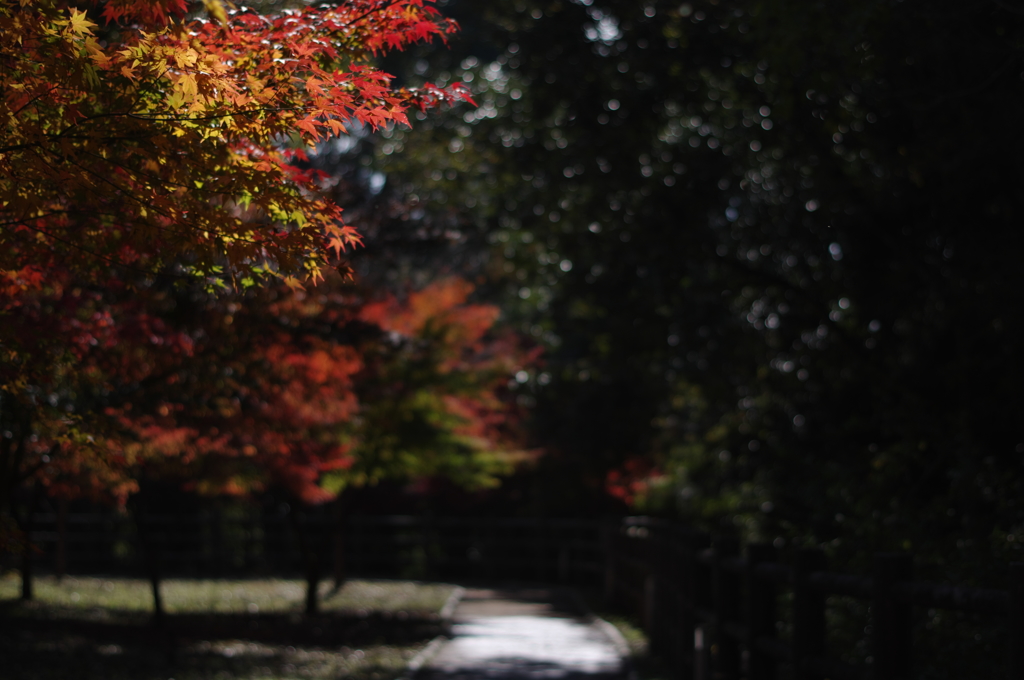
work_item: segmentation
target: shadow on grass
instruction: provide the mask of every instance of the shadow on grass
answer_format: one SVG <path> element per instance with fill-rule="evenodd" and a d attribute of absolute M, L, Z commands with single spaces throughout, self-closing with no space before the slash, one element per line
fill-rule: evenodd
<path fill-rule="evenodd" d="M 169 680 L 256 678 L 348 678 L 368 680 L 397 677 L 414 651 L 441 632 L 441 623 L 437 616 L 368 612 L 332 612 L 309 618 L 294 614 L 170 614 L 161 630 L 152 625 L 148 617 L 137 612 L 100 611 L 74 612 L 49 610 L 33 611 L 13 601 L 0 601 L 0 676 L 12 680 L 80 679 L 85 680 Z"/>

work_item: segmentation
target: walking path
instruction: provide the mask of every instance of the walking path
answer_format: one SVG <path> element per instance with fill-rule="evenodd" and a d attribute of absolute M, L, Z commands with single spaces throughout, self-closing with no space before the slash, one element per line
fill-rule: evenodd
<path fill-rule="evenodd" d="M 424 663 L 412 674 L 416 680 L 627 680 L 629 676 L 625 642 L 615 629 L 605 622 L 588 615 L 570 590 L 564 588 L 468 588 L 454 611 L 451 639 L 438 641 L 425 656 Z"/>

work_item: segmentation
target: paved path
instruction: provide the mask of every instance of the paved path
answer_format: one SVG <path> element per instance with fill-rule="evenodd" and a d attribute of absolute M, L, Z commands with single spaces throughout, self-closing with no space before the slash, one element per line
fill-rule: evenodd
<path fill-rule="evenodd" d="M 621 637 L 609 624 L 586 615 L 570 591 L 563 589 L 539 588 L 491 589 L 471 588 L 466 590 L 454 613 L 451 639 L 441 644 L 414 676 L 418 680 L 627 680 L 626 649 Z"/>

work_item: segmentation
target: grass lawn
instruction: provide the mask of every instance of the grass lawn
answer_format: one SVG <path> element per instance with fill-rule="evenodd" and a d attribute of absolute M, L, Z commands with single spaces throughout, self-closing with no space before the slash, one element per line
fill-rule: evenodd
<path fill-rule="evenodd" d="M 140 579 L 89 577 L 37 578 L 35 602 L 23 603 L 17 599 L 21 582 L 15 576 L 0 578 L 0 675 L 11 680 L 134 680 L 335 679 L 371 680 L 399 677 L 411 657 L 440 632 L 439 612 L 454 587 L 405 581 L 352 580 L 336 593 L 323 584 L 321 614 L 311 619 L 302 616 L 305 584 L 296 580 L 165 580 L 161 586 L 168 618 L 163 630 L 151 624 L 152 600 L 147 582 Z"/>

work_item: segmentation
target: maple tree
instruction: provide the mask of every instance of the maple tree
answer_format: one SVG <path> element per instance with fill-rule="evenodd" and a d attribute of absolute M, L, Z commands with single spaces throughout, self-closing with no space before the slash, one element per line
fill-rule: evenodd
<path fill-rule="evenodd" d="M 199 492 L 249 495 L 274 487 L 284 492 L 299 507 L 338 499 L 347 488 L 375 484 L 379 481 L 444 476 L 467 488 L 491 485 L 522 458 L 518 428 L 522 413 L 509 396 L 508 381 L 536 361 L 536 351 L 524 350 L 514 336 L 496 332 L 497 308 L 468 302 L 473 286 L 458 278 L 442 279 L 401 299 L 342 285 L 336 275 L 311 291 L 273 291 L 259 294 L 227 315 L 218 302 L 204 328 L 215 338 L 201 353 L 158 389 L 162 418 L 144 417 L 136 440 L 158 446 L 165 440 L 172 457 L 156 464 L 179 469 L 160 472 L 164 478 L 177 476 Z M 318 552 L 296 522 L 307 573 L 307 612 L 314 613 L 321 568 Z M 339 512 L 336 516 L 335 579 L 344 578 Z M 182 437 L 196 453 L 181 459 Z"/>
<path fill-rule="evenodd" d="M 27 527 L 40 491 L 52 497 L 86 497 L 98 501 L 122 503 L 138 486 L 132 475 L 137 459 L 108 445 L 118 437 L 118 425 L 105 415 L 101 404 L 116 390 L 146 379 L 192 348 L 192 339 L 164 321 L 154 309 L 152 290 L 132 288 L 114 279 L 102 287 L 86 288 L 72 285 L 68 273 L 54 275 L 46 290 L 6 290 L 0 300 L 4 337 L 0 349 L 0 503 L 0 552 L 15 545 L 27 557 Z M 21 516 L 16 512 L 19 493 L 24 507 Z M 31 586 L 26 580 L 22 594 L 30 596 Z M 109 377 L 116 374 L 122 382 L 114 383 Z"/>
<path fill-rule="evenodd" d="M 516 437 L 511 422 L 519 411 L 502 396 L 509 379 L 536 360 L 536 354 L 520 347 L 515 337 L 496 333 L 497 308 L 468 302 L 473 286 L 458 278 L 438 281 L 399 300 L 393 295 L 375 295 L 345 283 L 335 274 L 312 290 L 264 289 L 239 297 L 203 295 L 189 313 L 188 329 L 165 326 L 166 339 L 137 346 L 98 347 L 83 363 L 129 389 L 110 393 L 104 413 L 128 437 L 106 445 L 185 483 L 188 489 L 205 494 L 247 495 L 277 485 L 301 503 L 316 504 L 330 499 L 346 487 L 373 484 L 382 479 L 444 474 L 467 486 L 487 485 L 502 466 L 487 454 L 507 450 Z M 172 337 L 182 337 L 183 352 L 167 352 Z"/>
<path fill-rule="evenodd" d="M 359 388 L 363 403 L 358 463 L 344 473 L 329 473 L 325 484 L 336 489 L 375 483 L 382 478 L 409 477 L 442 474 L 468 488 L 494 484 L 494 472 L 508 467 L 487 454 L 494 452 L 508 453 L 508 443 L 522 439 L 516 428 L 523 414 L 508 390 L 509 380 L 537 363 L 539 350 L 525 348 L 516 334 L 494 332 L 500 310 L 495 306 L 467 302 L 475 287 L 465 280 L 452 277 L 435 282 L 401 300 L 392 295 L 370 301 L 360 309 L 357 318 L 385 335 L 385 342 L 373 337 L 363 344 L 366 367 Z"/>
<path fill-rule="evenodd" d="M 322 195 L 319 174 L 297 168 L 291 161 L 305 157 L 305 148 L 356 123 L 378 127 L 408 122 L 404 110 L 469 98 L 461 88 L 392 89 L 390 76 L 370 64 L 380 53 L 454 31 L 454 24 L 441 18 L 430 0 L 354 0 L 335 7 L 303 7 L 270 17 L 208 0 L 206 18 L 186 19 L 186 0 L 89 2 L 5 2 L 0 3 L 0 114 L 8 122 L 0 150 L 0 272 L 10 282 L 24 286 L 59 269 L 82 272 L 109 263 L 150 271 L 170 270 L 247 286 L 262 276 L 279 276 L 292 284 L 320 274 L 360 238 L 353 228 L 341 222 L 340 208 Z"/>

